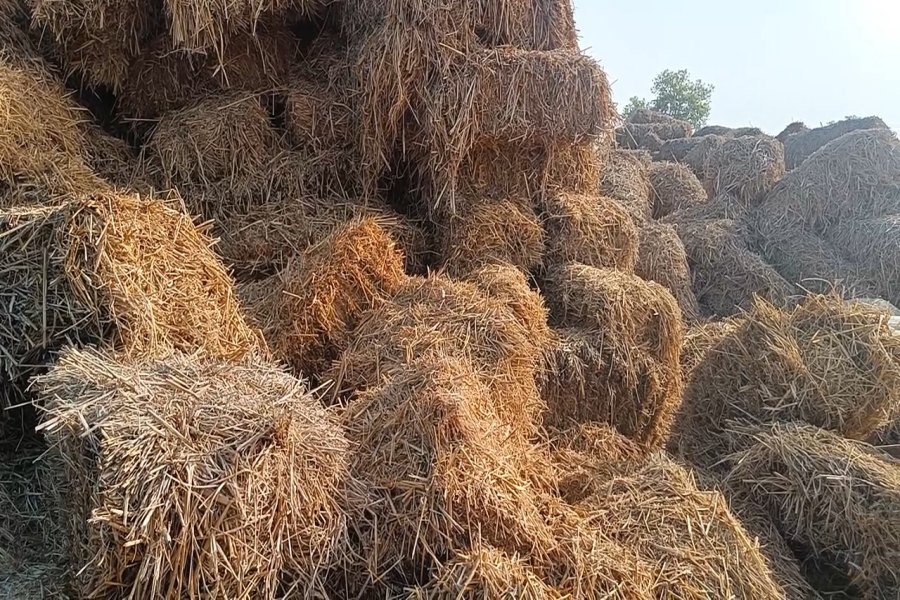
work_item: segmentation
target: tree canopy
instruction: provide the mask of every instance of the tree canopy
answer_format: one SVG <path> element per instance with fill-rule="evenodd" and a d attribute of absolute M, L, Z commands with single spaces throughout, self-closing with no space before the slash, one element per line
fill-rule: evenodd
<path fill-rule="evenodd" d="M 704 126 L 711 112 L 711 100 L 714 86 L 706 83 L 699 79 L 693 79 L 688 71 L 684 69 L 675 71 L 667 69 L 658 74 L 654 80 L 652 90 L 654 96 L 652 100 L 635 97 L 630 98 L 623 111 L 623 115 L 628 116 L 639 109 L 646 108 L 692 123 L 697 128 Z"/>

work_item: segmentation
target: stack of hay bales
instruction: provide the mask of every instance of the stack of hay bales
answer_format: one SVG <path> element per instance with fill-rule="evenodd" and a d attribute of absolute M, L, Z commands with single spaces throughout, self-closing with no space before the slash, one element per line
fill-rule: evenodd
<path fill-rule="evenodd" d="M 761 251 L 783 274 L 803 287 L 819 288 L 834 286 L 848 294 L 871 297 L 878 296 L 895 303 L 900 299 L 897 282 L 892 270 L 896 248 L 892 225 L 895 215 L 900 214 L 900 143 L 889 129 L 863 129 L 853 131 L 824 145 L 773 188 L 759 209 L 756 227 Z"/>
<path fill-rule="evenodd" d="M 819 149 L 831 142 L 849 133 L 860 130 L 877 129 L 888 130 L 887 126 L 882 119 L 873 116 L 864 118 L 848 118 L 829 125 L 813 129 L 808 129 L 801 123 L 795 123 L 790 125 L 780 134 L 785 145 L 785 158 L 787 170 L 794 170 Z"/>
<path fill-rule="evenodd" d="M 655 162 L 651 164 L 649 173 L 653 204 L 653 217 L 659 219 L 679 210 L 705 203 L 709 199 L 709 195 L 693 172 L 682 164 L 670 162 Z"/>

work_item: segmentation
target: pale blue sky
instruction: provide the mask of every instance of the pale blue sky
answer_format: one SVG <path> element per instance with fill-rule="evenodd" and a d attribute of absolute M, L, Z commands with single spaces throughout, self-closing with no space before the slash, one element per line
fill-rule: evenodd
<path fill-rule="evenodd" d="M 601 62 L 612 82 L 614 99 L 622 106 L 631 95 L 649 96 L 652 79 L 660 70 L 686 68 L 695 76 L 715 85 L 710 123 L 732 126 L 754 125 L 775 135 L 790 121 L 801 120 L 813 126 L 851 114 L 880 116 L 896 130 L 900 129 L 900 0 L 756 0 L 752 2 L 729 0 L 574 0 L 582 48 Z"/>

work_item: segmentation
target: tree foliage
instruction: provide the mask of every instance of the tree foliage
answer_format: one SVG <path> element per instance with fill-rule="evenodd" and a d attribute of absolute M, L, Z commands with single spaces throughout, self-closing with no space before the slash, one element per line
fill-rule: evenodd
<path fill-rule="evenodd" d="M 631 115 L 635 110 L 648 107 L 656 111 L 691 123 L 698 128 L 705 125 L 711 111 L 711 100 L 714 86 L 706 83 L 699 79 L 692 79 L 690 73 L 684 69 L 675 71 L 667 69 L 658 74 L 654 80 L 652 90 L 654 97 L 650 101 L 636 97 L 630 99 L 623 112 L 626 116 Z"/>

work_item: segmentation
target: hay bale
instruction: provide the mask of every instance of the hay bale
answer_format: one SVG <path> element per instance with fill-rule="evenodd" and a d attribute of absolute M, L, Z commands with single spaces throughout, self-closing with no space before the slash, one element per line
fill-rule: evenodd
<path fill-rule="evenodd" d="M 474 5 L 473 26 L 481 43 L 489 47 L 502 46 L 513 46 L 529 50 L 578 49 L 578 40 L 571 3 L 565 0 L 542 0 L 526 3 L 510 0 L 484 2 L 479 0 L 466 3 Z"/>
<path fill-rule="evenodd" d="M 315 376 L 325 370 L 350 341 L 346 338 L 365 313 L 379 306 L 399 288 L 406 278 L 403 258 L 390 236 L 373 218 L 350 222 L 338 228 L 319 243 L 308 248 L 282 271 L 270 279 L 255 283 L 243 290 L 244 305 L 254 321 L 258 323 L 275 355 L 304 376 Z"/>
<path fill-rule="evenodd" d="M 643 462 L 647 455 L 646 450 L 622 435 L 609 424 L 592 422 L 585 424 L 578 424 L 566 429 L 551 429 L 551 459 L 559 475 L 557 486 L 560 496 L 567 504 L 575 505 L 595 494 L 612 476 Z"/>
<path fill-rule="evenodd" d="M 432 570 L 452 561 L 456 552 L 465 552 L 486 543 L 505 552 L 536 556 L 553 545 L 553 538 L 540 513 L 538 498 L 527 473 L 530 445 L 510 435 L 487 384 L 472 363 L 464 358 L 414 355 L 408 362 L 385 368 L 384 382 L 354 396 L 345 413 L 344 422 L 349 440 L 356 446 L 350 472 L 364 483 L 365 495 L 349 506 L 349 517 L 354 526 L 354 546 L 347 572 L 364 574 L 368 585 L 384 580 L 412 584 L 425 581 Z"/>
<path fill-rule="evenodd" d="M 900 465 L 868 445 L 846 439 L 827 431 L 805 425 L 787 423 L 760 430 L 753 446 L 739 455 L 727 479 L 743 495 L 766 509 L 785 538 L 807 547 L 813 559 L 836 567 L 846 575 L 860 597 L 887 598 L 895 596 L 900 590 L 900 577 L 896 569 L 900 551 Z"/>
<path fill-rule="evenodd" d="M 578 505 L 577 510 L 595 522 L 602 523 L 606 534 L 618 543 L 636 550 L 649 566 L 657 597 L 702 598 L 722 598 L 733 597 L 781 599 L 786 595 L 774 576 L 759 546 L 730 511 L 728 503 L 720 492 L 699 490 L 692 472 L 678 465 L 661 453 L 652 457 L 645 465 L 630 472 L 616 475 L 599 484 L 597 493 Z"/>
<path fill-rule="evenodd" d="M 847 260 L 837 246 L 813 232 L 803 228 L 786 226 L 775 216 L 760 214 L 757 224 L 759 240 L 757 244 L 762 255 L 788 281 L 796 284 L 800 289 L 816 293 L 830 293 L 834 291 L 849 295 L 874 295 L 879 288 L 877 280 L 868 278 L 858 264 Z"/>
<path fill-rule="evenodd" d="M 683 379 L 686 383 L 691 380 L 694 369 L 705 361 L 709 352 L 724 339 L 735 331 L 740 321 L 733 318 L 696 324 L 686 329 L 684 335 L 684 341 L 681 353 L 681 367 Z"/>
<path fill-rule="evenodd" d="M 725 137 L 729 137 L 732 133 L 733 129 L 729 127 L 717 125 L 708 125 L 701 128 L 694 132 L 693 138 L 697 138 L 704 137 L 709 135 L 713 135 Z"/>
<path fill-rule="evenodd" d="M 550 309 L 551 324 L 562 329 L 558 343 L 549 352 L 541 381 L 543 396 L 547 404 L 546 422 L 556 427 L 567 427 L 574 423 L 597 421 L 612 424 L 624 435 L 647 447 L 657 446 L 668 434 L 671 417 L 680 401 L 681 385 L 679 361 L 682 332 L 680 315 L 674 299 L 660 286 L 617 271 L 598 269 L 582 265 L 571 265 L 550 270 L 543 289 Z"/>
<path fill-rule="evenodd" d="M 605 74 L 595 61 L 575 51 L 524 51 L 509 47 L 475 52 L 451 68 L 449 73 L 425 89 L 426 114 L 421 117 L 425 125 L 426 168 L 436 196 L 434 203 L 444 201 L 454 208 L 460 168 L 467 154 L 479 142 L 530 144 L 537 143 L 543 146 L 578 145 L 598 140 L 607 128 L 613 114 L 609 85 Z M 556 91 L 553 95 L 546 94 L 549 85 Z"/>
<path fill-rule="evenodd" d="M 542 204 L 543 221 L 547 234 L 547 249 L 545 261 L 546 265 L 559 265 L 576 262 L 599 268 L 613 268 L 632 273 L 637 259 L 638 239 L 636 226 L 624 208 L 613 200 L 599 196 L 574 194 L 559 192 L 546 198 Z"/>
<path fill-rule="evenodd" d="M 787 138 L 794 135 L 806 133 L 811 130 L 802 122 L 794 122 L 786 126 L 775 138 L 783 143 L 786 143 Z"/>
<path fill-rule="evenodd" d="M 859 265 L 867 278 L 876 282 L 875 288 L 879 295 L 896 305 L 900 303 L 900 214 L 873 219 L 859 220 L 848 220 L 837 223 L 829 233 L 829 238 L 846 256 Z"/>
<path fill-rule="evenodd" d="M 89 343 L 108 341 L 131 356 L 154 355 L 172 348 L 231 359 L 260 349 L 260 338 L 241 316 L 231 278 L 210 248 L 212 241 L 184 214 L 155 199 L 106 191 L 54 207 L 14 209 L 2 212 L 3 248 L 0 272 L 4 297 L 0 311 L 2 326 L 2 371 L 11 377 L 29 365 L 43 362 L 46 352 L 55 350 L 65 343 Z"/>
<path fill-rule="evenodd" d="M 530 287 L 525 275 L 522 271 L 509 264 L 489 264 L 469 274 L 468 280 L 475 284 L 485 295 L 504 302 L 513 313 L 530 332 L 531 340 L 549 340 L 553 338 L 548 326 L 548 313 L 541 295 Z"/>
<path fill-rule="evenodd" d="M 685 122 L 667 114 L 650 109 L 639 109 L 626 116 L 627 123 L 642 124 L 681 124 Z"/>
<path fill-rule="evenodd" d="M 796 132 L 784 140 L 786 165 L 788 170 L 796 169 L 810 156 L 829 143 L 851 132 L 874 129 L 889 130 L 888 126 L 879 117 L 873 117 L 845 119 L 826 126 L 804 131 L 799 125 L 788 126 L 790 130 Z"/>
<path fill-rule="evenodd" d="M 649 172 L 653 210 L 653 218 L 658 219 L 678 210 L 707 202 L 709 198 L 707 193 L 698 179 L 687 166 L 676 163 L 664 162 L 662 163 L 652 163 Z"/>
<path fill-rule="evenodd" d="M 756 296 L 780 306 L 786 305 L 794 290 L 790 284 L 756 254 L 748 249 L 739 226 L 735 221 L 719 219 L 717 220 L 677 222 L 673 223 L 684 245 L 692 278 L 692 287 L 703 312 L 719 316 L 728 316 L 750 308 Z"/>
<path fill-rule="evenodd" d="M 900 143 L 894 133 L 887 129 L 868 129 L 849 133 L 823 146 L 773 188 L 760 210 L 766 214 L 775 215 L 788 224 L 806 228 L 822 235 L 837 223 L 853 219 L 874 218 L 890 214 L 900 213 L 900 187 L 896 184 L 900 177 Z"/>
<path fill-rule="evenodd" d="M 750 208 L 729 194 L 718 194 L 706 202 L 675 211 L 659 221 L 668 224 L 688 223 L 697 221 L 728 220 L 740 224 L 739 229 L 747 231 L 748 235 L 753 232 L 749 225 L 752 220 Z"/>
<path fill-rule="evenodd" d="M 552 589 L 540 579 L 528 562 L 519 556 L 510 554 L 486 545 L 479 545 L 472 549 L 456 553 L 452 560 L 440 567 L 428 583 L 413 590 L 408 596 L 408 600 L 441 600 L 447 598 L 490 598 L 498 600 L 547 600 L 562 599 L 561 594 Z"/>
<path fill-rule="evenodd" d="M 704 183 L 711 197 L 724 192 L 747 204 L 753 204 L 761 201 L 768 192 L 785 174 L 783 145 L 778 141 L 767 136 L 746 136 L 727 140 L 716 147 L 707 155 L 701 170 Z"/>
<path fill-rule="evenodd" d="M 705 137 L 700 137 L 696 135 L 694 137 L 684 138 L 679 138 L 665 141 L 653 155 L 653 161 L 685 162 L 687 156 L 696 146 L 704 141 Z"/>
<path fill-rule="evenodd" d="M 635 272 L 640 278 L 658 283 L 667 289 L 677 301 L 684 319 L 689 322 L 699 319 L 700 313 L 697 299 L 693 292 L 691 275 L 685 250 L 676 230 L 673 226 L 661 223 L 650 222 L 643 225 L 639 231 L 639 251 Z"/>
<path fill-rule="evenodd" d="M 338 424 L 296 380 L 278 368 L 255 360 L 239 364 L 200 360 L 180 353 L 163 359 L 123 363 L 101 352 L 69 350 L 62 355 L 59 364 L 37 383 L 47 413 L 42 428 L 53 443 L 65 480 L 77 590 L 84 596 L 124 593 L 142 597 L 211 595 L 228 597 L 271 596 L 284 587 L 312 591 L 321 589 L 320 571 L 334 559 L 334 550 L 344 534 L 345 517 L 340 508 L 348 477 L 349 448 Z"/>
<path fill-rule="evenodd" d="M 650 156 L 645 151 L 613 150 L 609 155 L 607 162 L 604 166 L 599 190 L 602 195 L 613 199 L 620 203 L 637 224 L 652 219 L 651 189 L 649 177 L 650 163 Z"/>
<path fill-rule="evenodd" d="M 537 434 L 543 404 L 537 392 L 535 377 L 545 349 L 550 345 L 549 339 L 536 337 L 540 329 L 528 326 L 507 300 L 486 295 L 473 283 L 432 276 L 427 278 L 410 278 L 403 282 L 390 301 L 368 313 L 349 337 L 352 341 L 330 372 L 336 390 L 356 390 L 378 385 L 392 368 L 401 368 L 415 358 L 457 358 L 469 361 L 492 395 L 494 406 L 502 422 L 509 427 L 509 436 L 528 440 Z"/>
<path fill-rule="evenodd" d="M 691 138 L 693 142 L 690 149 L 686 153 L 681 161 L 688 166 L 699 177 L 703 177 L 705 169 L 711 155 L 717 153 L 721 147 L 728 141 L 728 137 L 717 135 L 707 135 L 702 137 L 697 137 Z"/>
<path fill-rule="evenodd" d="M 489 201 L 469 201 L 459 207 L 459 214 L 451 216 L 442 232 L 442 261 L 444 269 L 453 277 L 462 277 L 488 264 L 509 263 L 527 272 L 539 265 L 544 253 L 545 236 L 539 220 L 529 203 L 515 200 Z"/>
<path fill-rule="evenodd" d="M 616 140 L 620 148 L 633 150 L 642 149 L 654 152 L 660 150 L 664 142 L 675 139 L 691 137 L 692 127 L 688 122 L 674 121 L 672 122 L 639 124 L 641 123 L 627 123 L 616 130 Z"/>
<path fill-rule="evenodd" d="M 0 593 L 10 599 L 25 599 L 50 597 L 66 599 L 66 564 L 69 550 L 65 534 L 65 515 L 62 509 L 61 491 L 58 479 L 48 461 L 40 460 L 47 451 L 45 445 L 29 441 L 15 440 L 15 448 L 0 453 L 0 568 L 4 572 L 0 582 Z"/>
<path fill-rule="evenodd" d="M 202 195 L 204 190 L 217 182 L 225 181 L 236 199 L 254 195 L 262 172 L 267 172 L 280 149 L 280 141 L 258 96 L 244 93 L 239 93 L 206 99 L 184 109 L 167 114 L 160 121 L 146 146 L 146 154 L 150 163 L 147 170 L 158 171 L 157 177 L 163 187 L 180 187 L 185 195 Z"/>
<path fill-rule="evenodd" d="M 45 63 L 36 59 L 25 59 L 10 53 L 1 53 L 0 58 L 0 101 L 4 108 L 0 117 L 0 181 L 11 186 L 36 186 L 51 196 L 91 190 L 100 183 L 84 162 L 86 139 L 81 123 L 86 120 L 86 113 L 78 108 Z"/>
<path fill-rule="evenodd" d="M 220 240 L 215 249 L 240 277 L 262 276 L 272 275 L 285 268 L 290 260 L 310 246 L 322 242 L 334 229 L 355 219 L 372 218 L 389 233 L 405 257 L 407 272 L 418 272 L 433 261 L 426 234 L 418 224 L 376 201 L 369 203 L 347 200 L 341 197 L 304 197 L 287 196 L 248 206 L 228 207 L 202 213 L 203 217 L 212 219 L 214 232 Z"/>
<path fill-rule="evenodd" d="M 738 321 L 739 325 L 707 353 L 688 384 L 675 429 L 678 433 L 680 451 L 692 461 L 702 465 L 716 462 L 731 452 L 744 448 L 748 441 L 741 422 L 760 423 L 800 421 L 835 431 L 849 437 L 864 438 L 888 421 L 898 401 L 900 374 L 900 338 L 894 336 L 883 313 L 859 304 L 848 304 L 835 297 L 811 296 L 789 313 L 763 302 L 758 302 L 752 311 Z"/>

